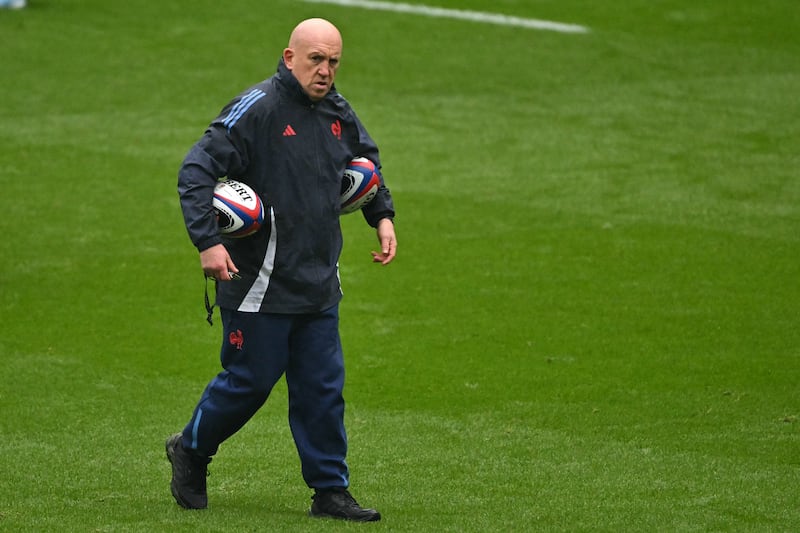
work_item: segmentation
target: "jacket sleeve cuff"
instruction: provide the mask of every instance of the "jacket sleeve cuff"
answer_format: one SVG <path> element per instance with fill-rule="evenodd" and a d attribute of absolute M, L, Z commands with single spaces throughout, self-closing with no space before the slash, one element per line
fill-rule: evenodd
<path fill-rule="evenodd" d="M 364 217 L 367 222 L 371 227 L 376 228 L 381 220 L 388 219 L 394 223 L 394 211 L 385 211 L 376 214 L 363 212 Z"/>
<path fill-rule="evenodd" d="M 218 235 L 213 236 L 197 242 L 195 245 L 198 251 L 201 252 L 218 244 L 222 244 L 222 238 Z"/>

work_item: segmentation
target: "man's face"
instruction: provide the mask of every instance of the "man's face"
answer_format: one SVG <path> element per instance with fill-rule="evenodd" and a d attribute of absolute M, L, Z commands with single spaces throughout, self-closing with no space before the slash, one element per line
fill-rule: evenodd
<path fill-rule="evenodd" d="M 284 49 L 284 61 L 309 97 L 313 101 L 318 101 L 324 98 L 331 89 L 340 61 L 342 48 L 340 39 L 333 36 L 323 36 L 300 41 L 292 48 Z"/>

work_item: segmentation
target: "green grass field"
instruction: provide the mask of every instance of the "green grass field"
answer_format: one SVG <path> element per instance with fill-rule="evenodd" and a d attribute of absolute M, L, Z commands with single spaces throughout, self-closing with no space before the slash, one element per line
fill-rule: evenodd
<path fill-rule="evenodd" d="M 284 0 L 129 2 L 31 0 L 25 11 L 0 11 L 0 362 L 0 531 L 424 531 L 791 532 L 800 530 L 800 15 L 796 0 L 745 1 L 425 0 L 428 4 L 585 25 L 586 34 L 570 34 Z M 344 218 L 342 331 L 348 368 L 346 392 L 353 493 L 363 504 L 380 508 L 384 521 L 367 526 L 307 518 L 310 493 L 303 483 L 287 423 L 284 383 L 249 425 L 223 445 L 211 468 L 208 511 L 185 512 L 172 501 L 162 441 L 186 422 L 204 386 L 218 368 L 219 325 L 206 325 L 199 262 L 182 225 L 174 182 L 182 157 L 222 106 L 240 90 L 272 74 L 291 27 L 307 16 L 327 17 L 341 27 L 346 45 L 337 87 L 352 103 L 382 149 L 384 172 L 398 207 L 399 257 L 386 269 L 370 263 L 375 236 L 358 214 Z"/>

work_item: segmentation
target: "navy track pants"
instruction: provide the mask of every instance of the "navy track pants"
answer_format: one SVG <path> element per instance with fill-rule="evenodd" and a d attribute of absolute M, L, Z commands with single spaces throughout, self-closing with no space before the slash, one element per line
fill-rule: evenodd
<path fill-rule="evenodd" d="M 303 477 L 310 488 L 348 487 L 349 471 L 346 463 L 347 439 L 344 424 L 344 362 L 338 326 L 338 305 L 320 313 L 295 315 L 248 313 L 222 309 L 223 339 L 220 357 L 223 369 L 207 386 L 189 422 L 183 432 L 183 446 L 209 456 L 215 454 L 220 444 L 243 426 L 265 402 L 277 381 L 285 374 L 288 390 L 289 424 L 301 462 Z"/>

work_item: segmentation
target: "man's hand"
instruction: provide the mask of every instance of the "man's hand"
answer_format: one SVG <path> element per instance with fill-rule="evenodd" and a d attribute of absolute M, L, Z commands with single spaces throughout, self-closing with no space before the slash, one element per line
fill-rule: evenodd
<path fill-rule="evenodd" d="M 372 250 L 373 262 L 380 263 L 383 265 L 387 265 L 395 258 L 397 245 L 396 237 L 393 223 L 391 219 L 385 218 L 378 223 L 377 230 L 377 235 L 381 248 L 381 253 Z"/>
<path fill-rule="evenodd" d="M 200 252 L 200 256 L 201 266 L 206 276 L 221 281 L 229 281 L 232 279 L 229 272 L 238 273 L 238 269 L 233 262 L 223 244 L 218 244 Z"/>

